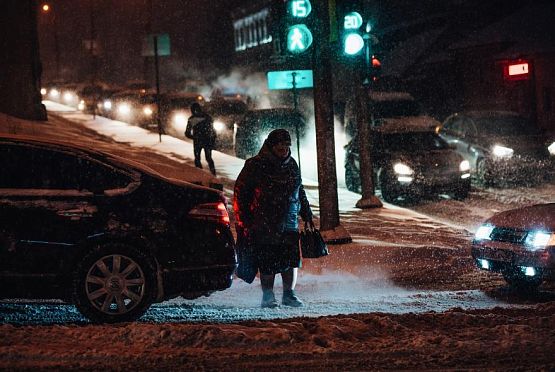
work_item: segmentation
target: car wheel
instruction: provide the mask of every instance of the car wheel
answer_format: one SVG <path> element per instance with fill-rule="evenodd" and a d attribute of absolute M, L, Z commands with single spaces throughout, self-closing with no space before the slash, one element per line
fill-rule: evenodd
<path fill-rule="evenodd" d="M 360 175 L 357 169 L 356 169 L 350 162 L 345 165 L 345 180 L 346 186 L 349 191 L 357 193 L 361 193 L 361 184 Z"/>
<path fill-rule="evenodd" d="M 157 292 L 156 287 L 156 265 L 152 259 L 140 251 L 132 247 L 121 244 L 109 244 L 97 247 L 86 255 L 79 264 L 74 276 L 74 296 L 76 305 L 79 311 L 93 322 L 110 323 L 132 321 L 142 316 L 154 301 Z"/>
<path fill-rule="evenodd" d="M 397 200 L 399 196 L 397 192 L 394 191 L 390 181 L 390 177 L 386 171 L 382 171 L 379 176 L 379 181 L 382 198 L 387 202 L 389 203 L 393 203 Z"/>
<path fill-rule="evenodd" d="M 490 175 L 488 170 L 486 160 L 483 158 L 479 158 L 476 164 L 476 180 L 478 184 L 479 185 L 485 187 L 491 186 L 492 184 L 492 180 L 491 175 Z"/>
<path fill-rule="evenodd" d="M 516 271 L 511 271 L 507 272 L 503 272 L 503 276 L 506 282 L 514 289 L 520 292 L 534 292 L 541 284 L 543 280 L 542 280 L 541 276 L 527 277 L 521 273 Z"/>

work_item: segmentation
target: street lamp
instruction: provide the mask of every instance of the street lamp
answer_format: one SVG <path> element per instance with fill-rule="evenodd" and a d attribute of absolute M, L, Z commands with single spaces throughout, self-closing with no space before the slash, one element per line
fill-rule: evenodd
<path fill-rule="evenodd" d="M 51 19 L 53 27 L 54 46 L 55 56 L 56 81 L 60 79 L 60 53 L 58 35 L 58 29 L 56 13 L 48 3 L 42 3 L 41 9 L 44 14 L 51 14 Z"/>

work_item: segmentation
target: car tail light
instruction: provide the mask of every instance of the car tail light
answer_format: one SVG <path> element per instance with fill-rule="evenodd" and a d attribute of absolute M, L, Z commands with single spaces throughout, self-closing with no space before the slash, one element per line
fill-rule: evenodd
<path fill-rule="evenodd" d="M 225 204 L 222 202 L 215 203 L 210 203 L 200 204 L 194 207 L 189 213 L 189 217 L 196 219 L 207 220 L 227 225 L 231 224 L 230 223 L 230 219 Z"/>

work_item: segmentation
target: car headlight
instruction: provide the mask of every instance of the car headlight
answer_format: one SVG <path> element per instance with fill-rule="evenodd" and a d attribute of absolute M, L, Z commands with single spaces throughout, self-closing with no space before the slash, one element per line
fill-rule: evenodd
<path fill-rule="evenodd" d="M 186 114 L 178 113 L 173 116 L 173 123 L 176 125 L 182 126 L 187 124 L 187 119 L 185 115 Z"/>
<path fill-rule="evenodd" d="M 143 109 L 143 113 L 147 116 L 151 116 L 153 113 L 153 111 L 151 107 L 149 106 L 145 106 Z"/>
<path fill-rule="evenodd" d="M 552 143 L 552 144 L 548 146 L 548 150 L 551 155 L 555 155 L 555 142 Z"/>
<path fill-rule="evenodd" d="M 59 97 L 59 93 L 60 94 L 58 90 L 56 89 L 51 89 L 49 93 L 49 96 L 53 98 L 55 98 Z"/>
<path fill-rule="evenodd" d="M 461 172 L 465 172 L 470 170 L 470 164 L 468 160 L 464 160 L 460 163 L 459 168 Z"/>
<path fill-rule="evenodd" d="M 42 89 L 40 91 L 41 95 L 45 95 L 47 92 L 48 91 L 44 88 L 40 88 Z"/>
<path fill-rule="evenodd" d="M 63 96 L 65 102 L 70 102 L 74 99 L 74 95 L 70 92 L 65 92 Z"/>
<path fill-rule="evenodd" d="M 122 114 L 123 115 L 128 115 L 131 111 L 131 106 L 130 108 L 129 104 L 123 103 L 118 106 L 118 113 Z"/>
<path fill-rule="evenodd" d="M 513 156 L 514 150 L 510 148 L 499 145 L 495 145 L 493 148 L 493 154 L 498 157 L 503 158 L 509 158 Z"/>
<path fill-rule="evenodd" d="M 85 106 L 85 104 L 84 100 L 81 100 L 78 105 L 78 109 L 80 110 L 84 110 Z"/>
<path fill-rule="evenodd" d="M 221 121 L 216 121 L 213 123 L 213 127 L 215 131 L 219 132 L 223 131 L 226 127 L 225 123 L 224 123 Z"/>
<path fill-rule="evenodd" d="M 109 100 L 105 100 L 103 103 L 103 105 L 104 109 L 109 110 L 111 110 L 112 106 L 112 102 Z"/>
<path fill-rule="evenodd" d="M 533 231 L 528 233 L 525 240 L 525 244 L 529 249 L 534 250 L 545 248 L 547 246 L 555 245 L 555 233 L 548 232 L 544 231 Z"/>
<path fill-rule="evenodd" d="M 491 240 L 490 236 L 494 229 L 494 226 L 490 224 L 482 224 L 477 230 L 475 234 L 475 239 L 478 240 Z"/>
<path fill-rule="evenodd" d="M 401 163 L 396 163 L 393 168 L 395 173 L 399 174 L 400 175 L 412 175 L 414 172 L 410 167 L 405 164 Z"/>

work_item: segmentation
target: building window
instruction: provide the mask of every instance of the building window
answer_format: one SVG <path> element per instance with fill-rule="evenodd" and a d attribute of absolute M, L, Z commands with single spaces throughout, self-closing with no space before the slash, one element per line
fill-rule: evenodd
<path fill-rule="evenodd" d="M 269 17 L 270 13 L 268 7 L 258 12 L 234 21 L 235 45 L 235 51 L 241 51 L 271 42 L 273 37 L 268 32 Z"/>

